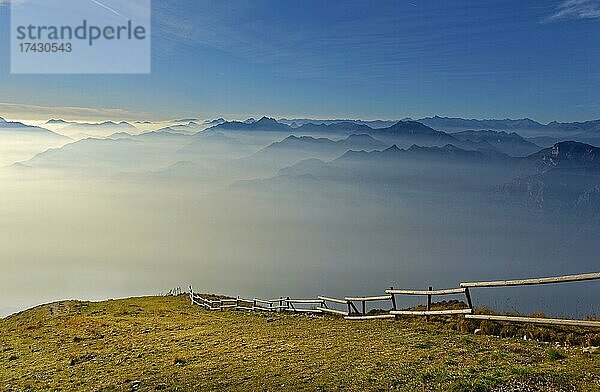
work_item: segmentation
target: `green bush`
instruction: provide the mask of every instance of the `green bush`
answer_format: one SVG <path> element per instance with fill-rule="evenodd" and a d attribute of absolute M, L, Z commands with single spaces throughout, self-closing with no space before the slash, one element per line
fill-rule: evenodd
<path fill-rule="evenodd" d="M 555 348 L 551 348 L 547 350 L 547 358 L 553 361 L 565 359 L 567 357 L 565 353 Z"/>

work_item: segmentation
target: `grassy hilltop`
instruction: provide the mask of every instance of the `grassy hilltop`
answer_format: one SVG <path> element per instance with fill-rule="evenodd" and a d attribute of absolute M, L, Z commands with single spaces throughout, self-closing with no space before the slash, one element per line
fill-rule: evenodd
<path fill-rule="evenodd" d="M 94 303 L 69 301 L 46 305 L 0 320 L 0 391 L 74 390 L 95 391 L 145 391 L 164 390 L 193 391 L 215 390 L 258 391 L 299 390 L 326 391 L 332 390 L 465 391 L 561 391 L 600 391 L 600 355 L 585 354 L 577 347 L 556 350 L 552 344 L 458 332 L 438 324 L 419 321 L 381 321 L 350 322 L 334 317 L 233 312 L 209 312 L 190 305 L 186 296 L 135 298 Z"/>

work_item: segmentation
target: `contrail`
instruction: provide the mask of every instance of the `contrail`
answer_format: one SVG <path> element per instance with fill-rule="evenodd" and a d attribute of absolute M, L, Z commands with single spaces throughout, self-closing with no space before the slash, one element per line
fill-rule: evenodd
<path fill-rule="evenodd" d="M 128 20 L 130 19 L 126 17 L 115 10 L 107 6 L 96 0 L 91 0 L 91 1 L 100 6 L 112 12 L 117 15 L 122 17 Z"/>

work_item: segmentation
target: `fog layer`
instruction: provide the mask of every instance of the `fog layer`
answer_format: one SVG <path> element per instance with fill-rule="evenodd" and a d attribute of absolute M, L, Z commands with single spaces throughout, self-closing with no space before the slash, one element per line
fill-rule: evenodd
<path fill-rule="evenodd" d="M 41 303 L 65 298 L 100 299 L 136 295 L 154 295 L 177 286 L 193 285 L 197 291 L 249 296 L 342 296 L 381 293 L 391 286 L 399 288 L 455 288 L 461 281 L 518 278 L 590 272 L 598 269 L 597 255 L 600 248 L 600 233 L 597 216 L 579 212 L 575 203 L 567 202 L 569 208 L 551 209 L 526 204 L 527 195 L 508 185 L 517 178 L 526 181 L 542 173 L 536 158 L 522 158 L 483 148 L 470 150 L 446 144 L 446 135 L 409 136 L 401 132 L 384 134 L 381 129 L 368 134 L 325 132 L 290 132 L 231 130 L 221 127 L 194 134 L 165 131 L 145 135 L 86 139 L 53 149 L 2 170 L 0 214 L 0 315 Z M 536 288 L 479 290 L 472 293 L 478 305 L 523 312 L 544 311 L 553 315 L 598 315 L 600 289 L 595 282 Z M 584 173 L 595 175 L 595 168 L 586 167 Z M 544 189 L 555 189 L 548 180 Z M 586 182 L 586 192 L 594 180 Z"/>

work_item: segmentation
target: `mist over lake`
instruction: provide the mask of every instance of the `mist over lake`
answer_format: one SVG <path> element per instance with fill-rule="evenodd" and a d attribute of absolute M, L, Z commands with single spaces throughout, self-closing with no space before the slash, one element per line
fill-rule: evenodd
<path fill-rule="evenodd" d="M 600 177 L 598 149 L 582 136 L 563 133 L 551 148 L 506 132 L 463 134 L 430 128 L 422 122 L 402 121 L 379 129 L 353 122 L 324 125 L 309 123 L 295 127 L 267 118 L 253 122 L 224 122 L 219 125 L 177 124 L 152 130 L 122 129 L 125 124 L 67 126 L 74 132 L 89 128 L 98 135 L 63 142 L 62 147 L 33 147 L 30 156 L 2 169 L 1 178 L 0 235 L 1 285 L 0 312 L 4 315 L 41 303 L 67 298 L 100 299 L 139 295 L 154 295 L 174 287 L 192 285 L 198 291 L 251 297 L 380 295 L 387 288 L 456 288 L 460 282 L 549 276 L 597 271 L 600 236 L 596 190 Z M 475 305 L 525 313 L 541 310 L 549 315 L 583 317 L 600 314 L 598 285 L 587 282 L 531 288 L 478 289 L 473 292 Z M 420 300 L 402 299 L 401 307 L 413 305 Z"/>

